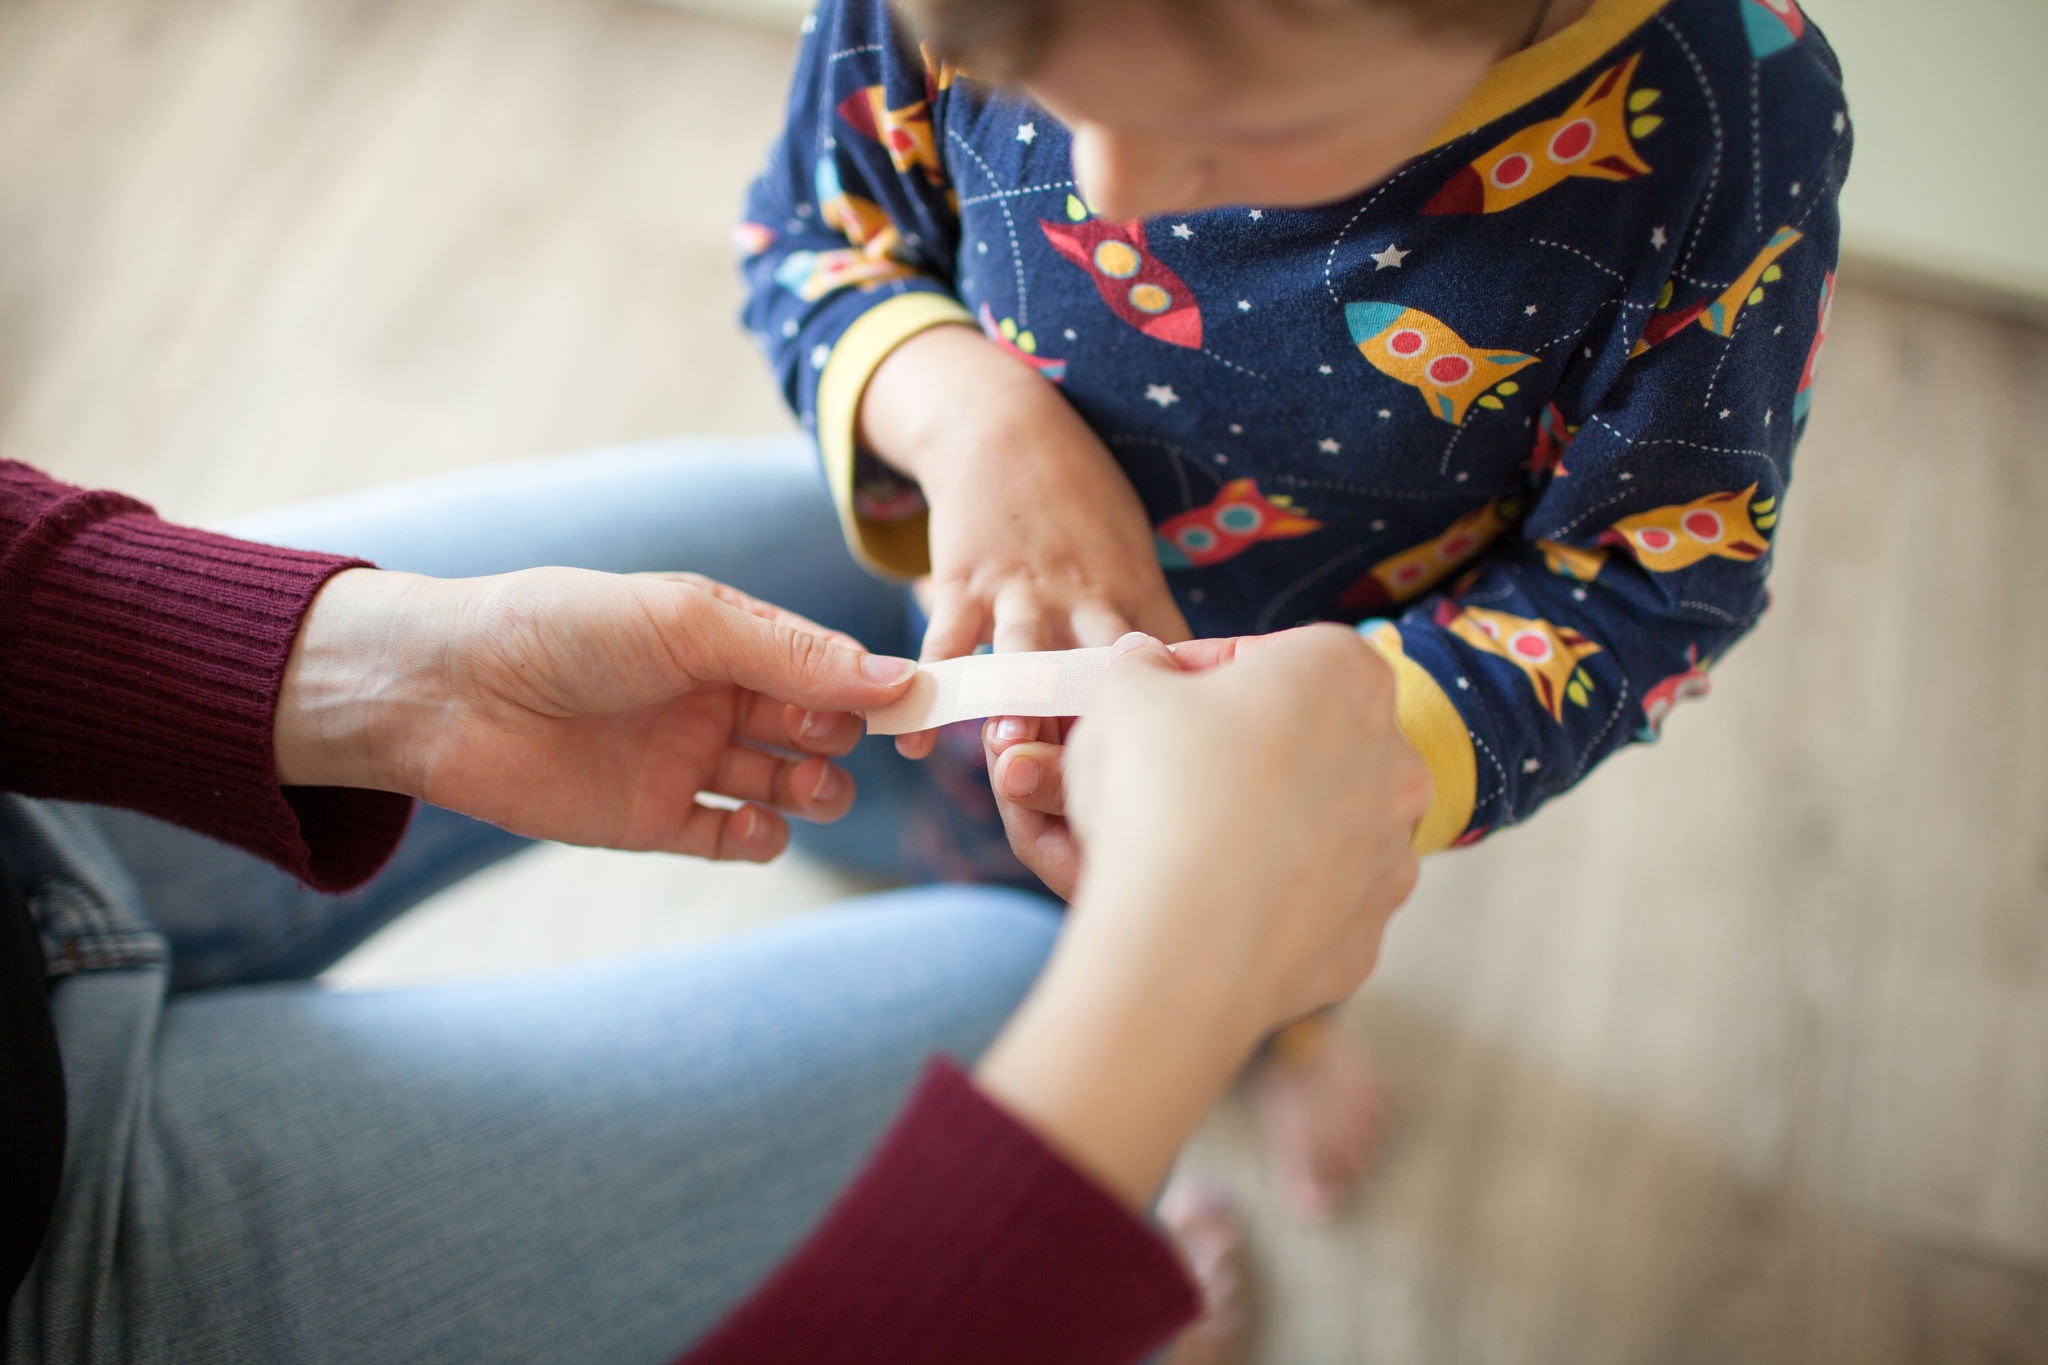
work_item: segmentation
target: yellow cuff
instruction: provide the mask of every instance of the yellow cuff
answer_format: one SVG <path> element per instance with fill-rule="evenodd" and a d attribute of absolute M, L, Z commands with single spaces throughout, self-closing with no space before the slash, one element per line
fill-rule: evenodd
<path fill-rule="evenodd" d="M 860 316 L 838 339 L 820 377 L 815 404 L 816 434 L 827 478 L 849 548 L 858 562 L 871 571 L 888 577 L 913 578 L 929 572 L 927 517 L 922 513 L 902 521 L 878 522 L 859 518 L 854 504 L 855 434 L 859 407 L 867 383 L 885 358 L 908 338 L 933 326 L 956 323 L 974 325 L 973 317 L 954 297 L 918 290 L 891 297 Z"/>
<path fill-rule="evenodd" d="M 1464 833 L 1472 817 L 1476 794 L 1476 760 L 1470 734 L 1457 709 L 1431 674 L 1405 655 L 1397 627 L 1384 622 L 1366 637 L 1395 671 L 1397 686 L 1397 722 L 1404 736 L 1427 763 L 1434 782 L 1434 798 L 1413 836 L 1416 853 L 1427 854 L 1448 847 Z"/>

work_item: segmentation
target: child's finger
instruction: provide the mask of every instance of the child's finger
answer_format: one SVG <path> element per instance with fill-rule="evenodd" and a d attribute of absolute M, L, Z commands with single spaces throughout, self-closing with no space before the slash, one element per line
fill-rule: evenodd
<path fill-rule="evenodd" d="M 998 653 L 1021 652 L 1063 648 L 1055 620 L 1046 613 L 1030 590 L 1010 590 L 999 595 L 995 604 L 991 647 Z"/>
<path fill-rule="evenodd" d="M 954 587 L 939 585 L 936 589 L 919 658 L 920 662 L 926 663 L 971 654 L 985 637 L 990 623 L 987 605 Z"/>
<path fill-rule="evenodd" d="M 896 737 L 895 744 L 897 751 L 902 757 L 916 761 L 928 757 L 936 746 L 937 730 L 927 730 L 903 734 Z"/>
<path fill-rule="evenodd" d="M 1111 644 L 1123 635 L 1138 627 L 1120 612 L 1105 603 L 1097 602 L 1085 602 L 1075 606 L 1070 614 L 1073 643 L 1081 647 L 1096 647 Z"/>
<path fill-rule="evenodd" d="M 1062 743 L 1062 726 L 1059 718 L 1002 716 L 990 718 L 984 722 L 983 741 L 991 755 L 998 755 L 1016 744 L 1033 742 Z"/>
<path fill-rule="evenodd" d="M 1037 742 L 1018 742 L 994 757 L 991 769 L 991 780 L 996 791 L 1006 800 L 1016 805 L 1047 815 L 1064 815 L 1063 766 L 1065 746 Z"/>

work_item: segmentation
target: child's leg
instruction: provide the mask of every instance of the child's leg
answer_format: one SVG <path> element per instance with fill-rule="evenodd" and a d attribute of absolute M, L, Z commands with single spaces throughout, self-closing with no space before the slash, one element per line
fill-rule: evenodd
<path fill-rule="evenodd" d="M 1333 1215 L 1368 1171 L 1389 1116 L 1385 1089 L 1364 1048 L 1332 1013 L 1324 1013 L 1300 1021 L 1277 1034 L 1252 1065 L 1248 1076 L 1253 1104 L 1286 1197 L 1303 1216 L 1319 1220 Z"/>

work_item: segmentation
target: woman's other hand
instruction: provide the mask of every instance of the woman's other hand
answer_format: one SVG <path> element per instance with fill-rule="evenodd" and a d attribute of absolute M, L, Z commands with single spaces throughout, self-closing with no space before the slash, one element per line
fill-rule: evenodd
<path fill-rule="evenodd" d="M 846 753 L 862 734 L 858 712 L 899 697 L 915 669 L 911 662 L 868 654 L 855 641 L 695 575 L 615 575 L 552 567 L 472 580 L 441 580 L 353 569 L 330 580 L 307 615 L 287 669 L 274 729 L 280 780 L 289 785 L 346 785 L 402 792 L 531 836 L 584 844 L 758 861 L 774 858 L 788 843 L 784 813 L 814 820 L 837 820 L 854 799 L 853 780 L 828 759 Z M 747 803 L 732 811 L 697 804 L 699 791 Z"/>
<path fill-rule="evenodd" d="M 1354 631 L 1319 625 L 1214 650 L 1231 662 L 1188 674 L 1158 641 L 1126 638 L 1089 716 L 1069 734 L 1061 771 L 1066 825 L 1045 838 L 1065 841 L 1078 884 L 1068 928 L 1042 981 L 980 1067 L 982 1084 L 1130 1203 L 1142 1207 L 1201 1115 L 1267 1032 L 1351 994 L 1374 968 L 1386 922 L 1412 889 L 1418 870 L 1410 838 L 1432 795 L 1428 770 L 1396 728 L 1391 669 Z"/>

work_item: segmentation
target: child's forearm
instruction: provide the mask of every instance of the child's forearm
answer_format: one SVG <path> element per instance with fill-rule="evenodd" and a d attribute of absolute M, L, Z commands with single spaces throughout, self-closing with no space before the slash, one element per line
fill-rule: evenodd
<path fill-rule="evenodd" d="M 1060 395 L 1042 379 L 1001 352 L 972 327 L 945 324 L 919 332 L 894 349 L 875 370 L 864 391 L 857 418 L 857 439 L 863 448 L 915 480 L 925 489 L 928 500 L 962 464 L 960 452 L 996 448 L 1044 431 L 1049 407 L 1067 422 L 1079 421 Z"/>

